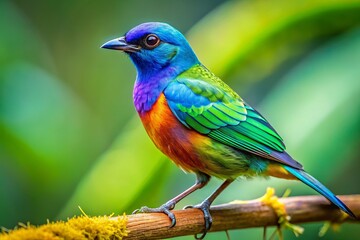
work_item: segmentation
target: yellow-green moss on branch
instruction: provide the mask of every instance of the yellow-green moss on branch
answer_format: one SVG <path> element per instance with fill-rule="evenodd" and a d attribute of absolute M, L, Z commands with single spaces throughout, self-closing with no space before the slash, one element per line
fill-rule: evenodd
<path fill-rule="evenodd" d="M 114 218 L 110 216 L 90 217 L 86 216 L 81 216 L 72 218 L 67 221 L 50 222 L 46 224 L 37 227 L 29 224 L 8 232 L 0 233 L 0 240 L 64 240 L 97 239 L 108 240 L 106 239 L 120 240 L 129 233 L 126 229 L 126 225 L 128 220 L 126 215 Z"/>

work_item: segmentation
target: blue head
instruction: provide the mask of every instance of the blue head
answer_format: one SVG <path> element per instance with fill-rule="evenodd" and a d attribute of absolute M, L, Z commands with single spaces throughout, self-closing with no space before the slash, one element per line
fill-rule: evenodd
<path fill-rule="evenodd" d="M 120 50 L 128 54 L 137 68 L 138 74 L 138 79 L 151 77 L 160 73 L 164 70 L 171 68 L 174 75 L 177 75 L 191 67 L 199 62 L 197 58 L 186 39 L 180 32 L 171 26 L 165 23 L 155 22 L 149 22 L 138 25 L 126 33 L 125 36 L 112 40 L 104 44 L 101 48 Z"/>

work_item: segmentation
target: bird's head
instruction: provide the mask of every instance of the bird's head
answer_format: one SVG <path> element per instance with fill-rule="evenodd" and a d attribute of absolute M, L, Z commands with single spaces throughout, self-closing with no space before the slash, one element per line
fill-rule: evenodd
<path fill-rule="evenodd" d="M 178 74 L 194 65 L 198 63 L 198 60 L 186 39 L 180 32 L 168 24 L 157 22 L 149 22 L 138 25 L 126 33 L 125 36 L 111 40 L 100 46 L 104 48 L 116 50 L 120 50 L 128 54 L 134 63 L 137 69 L 139 75 L 151 75 L 169 67 L 170 67 Z"/>

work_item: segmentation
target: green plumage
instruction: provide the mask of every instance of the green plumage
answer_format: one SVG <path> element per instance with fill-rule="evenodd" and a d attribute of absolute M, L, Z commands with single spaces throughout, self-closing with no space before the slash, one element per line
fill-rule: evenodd
<path fill-rule="evenodd" d="M 177 100 L 175 112 L 180 121 L 200 133 L 205 134 L 217 141 L 232 147 L 254 153 L 260 156 L 274 160 L 277 157 L 271 156 L 272 151 L 284 152 L 285 146 L 281 138 L 265 119 L 256 111 L 245 103 L 231 88 L 201 65 L 196 65 L 183 73 L 177 77 L 172 85 L 178 87 L 178 91 L 186 91 L 187 99 L 173 99 Z M 282 162 L 282 159 L 275 160 Z M 284 163 L 289 165 L 292 163 Z"/>

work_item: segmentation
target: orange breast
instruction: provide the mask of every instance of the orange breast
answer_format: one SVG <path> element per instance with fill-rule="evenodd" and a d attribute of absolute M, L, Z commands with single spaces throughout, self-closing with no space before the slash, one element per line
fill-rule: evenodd
<path fill-rule="evenodd" d="M 187 128 L 180 122 L 178 120 L 171 111 L 163 94 L 162 93 L 150 111 L 139 115 L 148 134 L 157 147 L 166 155 L 185 171 L 192 172 L 203 171 L 205 168 L 204 164 L 201 162 L 200 157 L 197 153 L 196 149 L 205 141 L 207 141 L 206 137 L 198 133 Z"/>

